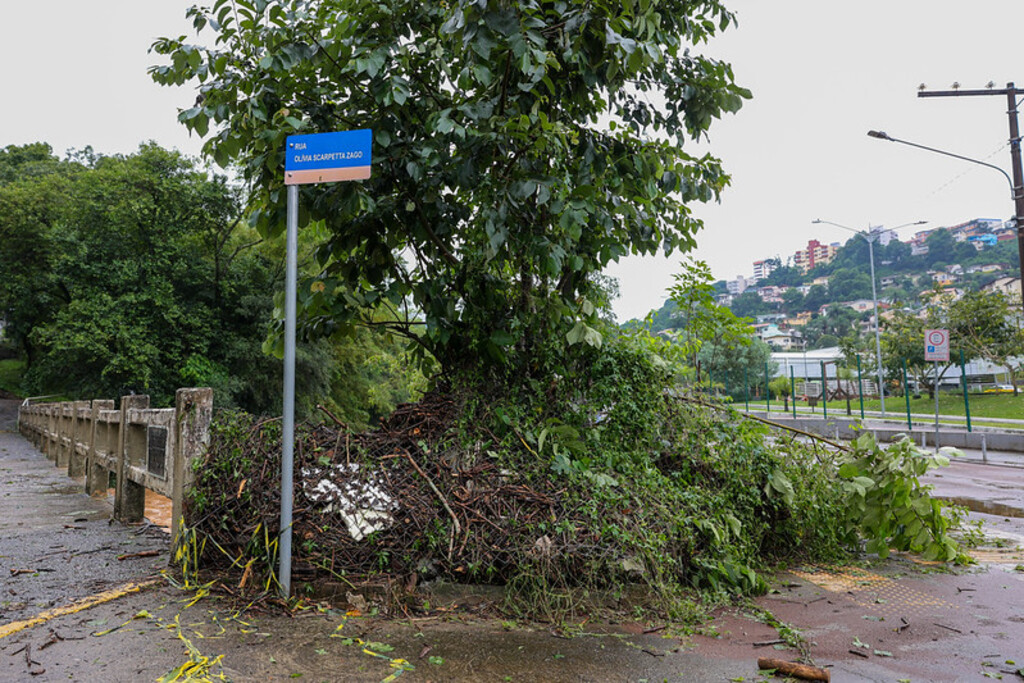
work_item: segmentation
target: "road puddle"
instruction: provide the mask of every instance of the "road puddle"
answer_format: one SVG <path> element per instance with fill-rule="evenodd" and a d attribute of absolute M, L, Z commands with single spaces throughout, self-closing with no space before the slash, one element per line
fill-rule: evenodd
<path fill-rule="evenodd" d="M 965 507 L 969 510 L 976 512 L 988 514 L 996 516 L 1018 518 L 1024 518 L 1024 509 L 991 501 L 984 501 L 966 497 L 944 497 L 944 499 L 952 503 Z"/>
<path fill-rule="evenodd" d="M 171 524 L 172 512 L 172 502 L 170 498 L 146 489 L 145 492 L 145 498 L 144 517 L 155 526 L 160 527 L 165 531 L 169 533 Z M 107 499 L 112 507 L 115 496 L 115 490 L 111 488 L 107 490 Z"/>
<path fill-rule="evenodd" d="M 172 514 L 172 503 L 171 499 L 147 489 L 145 495 L 145 517 L 153 524 L 160 527 L 169 532 L 170 530 Z"/>

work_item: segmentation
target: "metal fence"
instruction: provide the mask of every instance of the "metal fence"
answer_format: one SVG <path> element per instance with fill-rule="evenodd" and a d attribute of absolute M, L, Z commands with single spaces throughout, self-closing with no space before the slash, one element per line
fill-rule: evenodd
<path fill-rule="evenodd" d="M 819 361 L 811 365 L 802 365 L 803 376 L 798 376 L 791 365 L 788 373 L 776 374 L 767 362 L 763 367 L 731 372 L 706 369 L 697 375 L 694 390 L 721 398 L 727 397 L 737 406 L 742 405 L 745 410 L 786 411 L 797 417 L 798 413 L 819 413 L 826 418 L 840 410 L 847 414 L 858 413 L 861 419 L 870 416 L 879 416 L 879 410 L 865 410 L 864 400 L 879 399 L 879 390 L 875 373 L 864 366 L 858 356 L 856 366 L 840 372 L 837 361 Z M 968 432 L 973 431 L 973 423 L 1013 423 L 1017 420 L 976 418 L 971 415 L 972 393 L 976 402 L 983 387 L 967 374 L 964 356 L 962 351 L 947 370 L 938 389 L 944 394 L 955 393 L 962 397 L 963 415 L 943 415 L 943 422 L 965 426 Z M 887 376 L 886 405 L 889 411 L 882 411 L 881 416 L 904 420 L 909 428 L 930 416 L 911 413 L 910 398 L 921 390 L 909 375 L 904 361 L 900 372 Z M 840 409 L 836 401 L 844 403 Z M 815 364 L 817 372 L 811 371 Z"/>

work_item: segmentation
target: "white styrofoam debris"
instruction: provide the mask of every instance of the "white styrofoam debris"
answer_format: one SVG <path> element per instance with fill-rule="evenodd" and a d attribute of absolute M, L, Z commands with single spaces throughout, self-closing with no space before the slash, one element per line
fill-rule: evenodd
<path fill-rule="evenodd" d="M 389 528 L 394 520 L 391 512 L 397 507 L 395 501 L 387 492 L 375 474 L 360 474 L 359 464 L 348 464 L 337 464 L 322 468 L 306 468 L 302 469 L 303 492 L 311 502 L 325 504 L 321 511 L 324 515 L 336 512 L 340 515 L 353 539 L 359 542 L 369 534 Z M 306 482 L 316 480 L 315 486 Z"/>

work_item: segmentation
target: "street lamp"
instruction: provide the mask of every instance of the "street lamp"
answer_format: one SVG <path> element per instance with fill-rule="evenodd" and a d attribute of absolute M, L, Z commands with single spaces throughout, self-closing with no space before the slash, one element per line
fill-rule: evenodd
<path fill-rule="evenodd" d="M 1014 220 L 1018 238 L 1018 251 L 1021 263 L 1021 283 L 1022 305 L 1024 307 L 1024 181 L 1015 183 L 1008 173 L 998 166 L 982 161 L 943 150 L 911 142 L 893 137 L 882 131 L 871 130 L 866 133 L 869 137 L 902 144 L 958 159 L 993 169 L 1002 174 L 1009 184 L 1014 205 Z M 1021 176 L 1019 151 L 1015 151 L 1014 158 L 1014 172 L 1016 176 Z M 1019 147 L 1019 138 L 1010 141 Z M 1016 130 L 1016 118 L 1012 122 L 1012 128 Z"/>
<path fill-rule="evenodd" d="M 876 365 L 882 417 L 886 417 L 884 386 L 880 342 L 880 322 L 873 251 L 873 244 L 879 235 L 878 231 L 882 226 L 869 227 L 868 231 L 862 231 L 830 221 L 820 219 L 816 219 L 811 222 L 817 224 L 828 224 L 857 234 L 865 239 L 868 244 L 874 314 L 876 350 Z M 920 225 L 928 221 L 917 221 L 896 226 L 893 230 L 912 225 Z"/>

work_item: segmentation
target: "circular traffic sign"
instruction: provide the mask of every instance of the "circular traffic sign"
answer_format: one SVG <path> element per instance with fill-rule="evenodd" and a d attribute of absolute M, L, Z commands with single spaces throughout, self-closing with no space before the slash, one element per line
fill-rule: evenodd
<path fill-rule="evenodd" d="M 928 343 L 937 346 L 941 346 L 946 344 L 946 332 L 942 330 L 933 330 L 929 332 Z"/>

